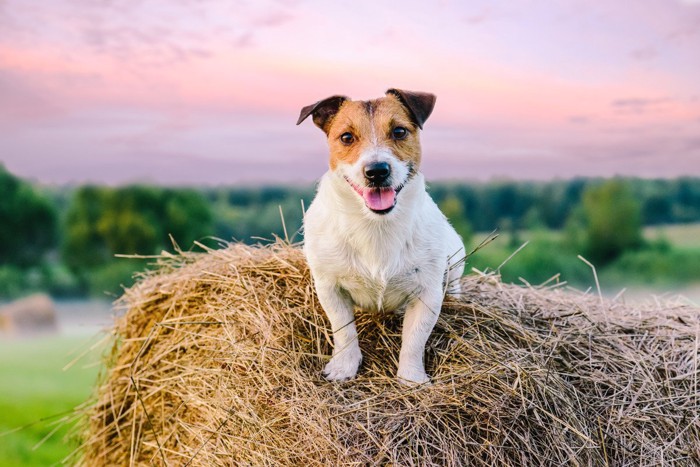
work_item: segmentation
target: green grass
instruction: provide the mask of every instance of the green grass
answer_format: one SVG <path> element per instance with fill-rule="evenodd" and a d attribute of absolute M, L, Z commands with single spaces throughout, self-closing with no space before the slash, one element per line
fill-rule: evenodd
<path fill-rule="evenodd" d="M 0 342 L 0 463 L 3 467 L 26 466 L 46 466 L 58 464 L 75 448 L 75 443 L 65 439 L 71 424 L 64 422 L 69 412 L 89 397 L 99 369 L 98 365 L 87 363 L 99 361 L 100 350 L 94 350 L 65 372 L 63 368 L 96 340 L 84 337 L 53 337 L 5 340 Z M 39 445 L 38 444 L 56 428 L 55 433 Z"/>

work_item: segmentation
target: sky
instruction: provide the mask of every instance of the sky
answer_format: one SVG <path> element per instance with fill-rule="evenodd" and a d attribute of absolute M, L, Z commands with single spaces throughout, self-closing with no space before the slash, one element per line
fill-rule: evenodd
<path fill-rule="evenodd" d="M 377 2 L 373 1 L 227 0 L 0 0 L 0 163 L 15 174 L 49 184 L 154 182 L 164 184 L 204 184 L 307 183 L 319 178 L 328 167 L 326 136 L 308 120 L 295 127 L 300 108 L 331 95 L 342 94 L 357 99 L 377 98 L 391 87 L 435 93 L 438 102 L 422 133 L 423 169 L 428 179 L 490 180 L 495 178 L 536 179 L 624 175 L 651 177 L 700 176 L 700 0 L 561 0 L 545 1 L 507 0 Z"/>

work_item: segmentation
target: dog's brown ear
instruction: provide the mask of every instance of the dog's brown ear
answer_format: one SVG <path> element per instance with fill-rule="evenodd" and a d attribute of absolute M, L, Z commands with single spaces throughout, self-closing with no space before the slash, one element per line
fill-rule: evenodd
<path fill-rule="evenodd" d="M 431 114 L 435 104 L 436 96 L 432 94 L 428 93 L 408 91 L 393 88 L 386 91 L 386 94 L 391 94 L 398 98 L 401 102 L 409 111 L 414 121 L 421 130 L 424 123 Z"/>
<path fill-rule="evenodd" d="M 326 133 L 328 133 L 327 129 L 331 119 L 337 113 L 341 106 L 348 98 L 344 96 L 336 95 L 337 96 L 332 96 L 305 107 L 301 109 L 300 115 L 296 125 L 301 124 L 309 115 L 313 115 L 313 122 Z"/>

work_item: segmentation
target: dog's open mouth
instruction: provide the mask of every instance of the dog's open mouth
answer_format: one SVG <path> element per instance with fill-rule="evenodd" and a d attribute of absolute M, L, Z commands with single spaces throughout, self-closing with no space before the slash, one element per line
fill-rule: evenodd
<path fill-rule="evenodd" d="M 390 186 L 386 187 L 361 187 L 351 181 L 349 178 L 345 177 L 346 180 L 352 187 L 363 199 L 368 209 L 377 214 L 385 214 L 391 211 L 396 204 L 396 198 L 403 185 L 396 188 Z"/>

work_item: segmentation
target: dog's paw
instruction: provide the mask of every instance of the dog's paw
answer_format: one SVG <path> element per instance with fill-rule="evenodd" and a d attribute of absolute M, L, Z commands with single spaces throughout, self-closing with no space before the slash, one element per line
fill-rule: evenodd
<path fill-rule="evenodd" d="M 419 369 L 413 368 L 408 370 L 398 370 L 397 377 L 399 382 L 404 385 L 410 386 L 423 385 L 430 384 L 430 379 L 423 369 Z"/>
<path fill-rule="evenodd" d="M 362 355 L 359 347 L 350 347 L 335 355 L 326 365 L 322 373 L 325 378 L 330 381 L 345 381 L 355 377 L 362 361 Z"/>

